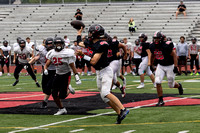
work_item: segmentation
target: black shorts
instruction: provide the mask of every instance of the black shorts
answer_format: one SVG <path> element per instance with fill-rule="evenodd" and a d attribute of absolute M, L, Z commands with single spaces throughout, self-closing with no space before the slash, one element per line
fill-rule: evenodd
<path fill-rule="evenodd" d="M 81 69 L 82 68 L 81 63 L 82 62 L 78 59 L 77 58 L 75 62 L 76 68 L 80 68 Z"/>
<path fill-rule="evenodd" d="M 68 87 L 70 83 L 71 79 L 71 72 L 67 72 L 69 73 L 61 75 L 56 74 L 53 81 L 53 85 L 52 96 L 55 97 L 59 97 L 61 99 L 65 99 L 67 96 Z"/>
<path fill-rule="evenodd" d="M 51 94 L 53 87 L 53 83 L 54 77 L 56 73 L 56 70 L 48 70 L 48 75 L 45 75 L 43 72 L 42 81 L 42 89 L 44 94 L 51 95 Z"/>
<path fill-rule="evenodd" d="M 6 60 L 2 57 L 0 60 L 0 63 L 2 67 L 3 67 L 5 63 L 8 68 L 9 66 L 9 58 L 5 61 Z"/>
<path fill-rule="evenodd" d="M 82 68 L 85 67 L 85 63 L 87 67 L 90 67 L 91 66 L 90 62 L 83 59 L 81 59 L 81 66 Z"/>
<path fill-rule="evenodd" d="M 187 61 L 186 56 L 179 56 L 178 63 L 178 65 L 186 65 Z"/>

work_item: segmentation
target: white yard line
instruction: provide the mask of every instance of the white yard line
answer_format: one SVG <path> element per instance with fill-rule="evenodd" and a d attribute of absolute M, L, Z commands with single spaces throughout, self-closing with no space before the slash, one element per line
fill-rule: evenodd
<path fill-rule="evenodd" d="M 70 133 L 72 133 L 82 131 L 86 129 L 78 129 L 70 131 Z"/>
<path fill-rule="evenodd" d="M 95 115 L 88 116 L 77 118 L 66 120 L 57 122 L 44 125 L 41 125 L 36 127 L 26 128 L 19 130 L 11 131 L 7 133 L 14 133 L 26 131 L 36 129 L 40 129 L 46 127 L 55 125 L 63 123 L 65 123 L 73 121 L 81 120 L 85 119 L 92 118 L 108 114 L 111 114 L 115 112 L 116 111 L 111 111 L 113 112 L 102 113 Z M 181 98 L 177 98 L 169 100 L 166 100 L 165 103 L 167 102 L 179 100 L 190 98 L 197 97 L 199 97 L 200 95 L 196 95 L 196 96 L 185 97 Z M 142 105 L 144 106 L 139 106 L 131 108 L 128 109 L 130 110 L 137 109 L 143 107 L 149 106 L 157 104 L 158 103 L 150 103 L 152 104 Z"/>
<path fill-rule="evenodd" d="M 34 95 L 20 96 L 16 97 L 4 98 L 0 98 L 0 100 L 5 100 L 14 99 L 25 98 L 30 97 L 34 97 L 43 96 L 45 94 L 36 94 L 38 95 Z"/>
<path fill-rule="evenodd" d="M 130 131 L 121 132 L 124 133 L 131 133 L 137 131 L 135 130 L 128 130 Z"/>

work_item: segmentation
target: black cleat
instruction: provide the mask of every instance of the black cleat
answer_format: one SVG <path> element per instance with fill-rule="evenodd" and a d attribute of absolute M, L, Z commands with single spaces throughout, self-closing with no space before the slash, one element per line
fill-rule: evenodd
<path fill-rule="evenodd" d="M 47 102 L 43 101 L 41 107 L 41 108 L 45 108 L 43 109 L 47 108 Z"/>
<path fill-rule="evenodd" d="M 16 85 L 19 81 L 20 80 L 16 80 L 13 84 L 13 86 L 17 86 Z"/>
<path fill-rule="evenodd" d="M 183 91 L 182 84 L 180 82 L 179 85 L 178 90 L 180 95 L 183 95 Z"/>
<path fill-rule="evenodd" d="M 165 104 L 163 100 L 159 100 L 157 104 L 155 105 L 158 106 L 163 106 Z"/>
<path fill-rule="evenodd" d="M 117 120 L 118 121 L 114 124 L 121 124 L 121 122 L 127 115 L 128 113 L 129 115 L 129 110 L 126 109 L 126 107 L 123 111 L 121 108 L 120 113 L 120 115 L 118 115 Z"/>
<path fill-rule="evenodd" d="M 39 83 L 37 82 L 36 81 L 36 86 L 39 87 L 40 87 Z"/>

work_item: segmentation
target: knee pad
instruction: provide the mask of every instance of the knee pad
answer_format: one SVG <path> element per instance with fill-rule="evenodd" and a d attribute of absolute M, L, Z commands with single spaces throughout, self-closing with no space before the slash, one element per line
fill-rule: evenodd
<path fill-rule="evenodd" d="M 175 82 L 168 82 L 169 89 L 170 88 L 174 88 Z"/>
<path fill-rule="evenodd" d="M 64 93 L 59 93 L 59 97 L 60 99 L 64 99 L 68 96 L 67 95 L 66 93 L 62 94 Z"/>
<path fill-rule="evenodd" d="M 155 83 L 157 84 L 161 84 L 162 81 L 161 80 L 159 77 L 155 77 Z"/>
<path fill-rule="evenodd" d="M 107 98 L 105 97 L 109 94 L 102 92 L 101 91 L 100 95 L 102 99 L 105 103 L 109 102 L 110 100 Z"/>

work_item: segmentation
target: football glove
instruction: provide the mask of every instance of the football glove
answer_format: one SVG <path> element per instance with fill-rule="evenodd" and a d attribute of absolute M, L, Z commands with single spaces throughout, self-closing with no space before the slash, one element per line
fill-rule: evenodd
<path fill-rule="evenodd" d="M 81 81 L 78 74 L 75 74 L 75 80 L 77 85 L 80 85 L 81 83 Z"/>
<path fill-rule="evenodd" d="M 28 70 L 26 69 L 28 69 L 28 65 L 26 65 L 28 64 L 24 65 L 24 69 Z"/>
<path fill-rule="evenodd" d="M 46 75 L 48 75 L 48 70 L 46 68 L 44 71 L 45 76 Z"/>

